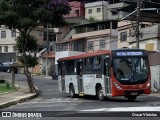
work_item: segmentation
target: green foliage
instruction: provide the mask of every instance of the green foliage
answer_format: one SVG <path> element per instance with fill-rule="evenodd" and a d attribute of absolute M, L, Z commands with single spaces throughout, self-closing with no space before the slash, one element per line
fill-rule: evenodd
<path fill-rule="evenodd" d="M 20 36 L 16 39 L 17 43 L 17 48 L 18 52 L 22 55 L 19 59 L 24 65 L 24 72 L 27 77 L 28 82 L 31 92 L 35 92 L 34 86 L 28 70 L 28 67 L 34 67 L 38 63 L 36 57 L 31 55 L 30 53 L 35 51 L 37 50 L 37 46 L 36 39 L 32 36 L 29 35 L 33 28 L 39 25 L 40 23 L 40 25 L 48 23 L 56 27 L 66 25 L 66 23 L 63 17 L 63 15 L 68 14 L 70 10 L 70 8 L 67 2 L 67 0 L 0 0 L 0 25 L 4 25 L 10 29 L 18 29 Z"/>
<path fill-rule="evenodd" d="M 35 56 L 33 56 L 29 54 L 30 55 L 20 56 L 19 55 L 18 59 L 22 64 L 26 64 L 28 68 L 29 67 L 35 67 L 38 63 L 38 58 Z"/>
<path fill-rule="evenodd" d="M 0 23 L 1 25 L 5 25 L 11 29 L 17 29 L 21 31 L 24 30 L 31 29 L 29 28 L 37 25 L 37 21 L 44 24 L 45 23 L 49 23 L 53 25 L 54 26 L 61 26 L 65 24 L 67 24 L 66 23 L 63 18 L 63 15 L 68 14 L 70 10 L 70 8 L 67 2 L 64 2 L 67 0 L 1 0 L 0 3 Z"/>
<path fill-rule="evenodd" d="M 16 40 L 17 42 L 16 47 L 19 53 L 23 53 L 23 51 L 30 53 L 36 52 L 38 50 L 37 39 L 33 36 L 32 35 L 24 36 L 21 35 L 17 37 Z M 22 55 L 22 56 L 18 58 L 21 63 L 27 65 L 27 67 L 33 67 L 38 64 L 38 58 L 35 56 L 33 56 L 29 54 L 30 55 Z"/>
<path fill-rule="evenodd" d="M 36 52 L 38 49 L 37 39 L 33 36 L 32 35 L 24 36 L 21 35 L 16 38 L 16 43 L 17 41 L 16 47 L 19 53 L 22 53 L 23 51 L 23 50 L 27 52 Z"/>
<path fill-rule="evenodd" d="M 91 16 L 90 18 L 89 16 L 89 21 L 92 22 L 96 22 L 96 19 L 95 18 Z"/>

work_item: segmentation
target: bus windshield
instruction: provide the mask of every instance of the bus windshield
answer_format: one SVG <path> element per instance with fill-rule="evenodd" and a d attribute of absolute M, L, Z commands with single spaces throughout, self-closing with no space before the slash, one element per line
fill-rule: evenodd
<path fill-rule="evenodd" d="M 114 75 L 115 77 L 120 83 L 125 84 L 141 84 L 146 82 L 149 75 L 148 62 L 146 57 L 119 57 L 121 58 L 117 58 L 113 59 Z"/>

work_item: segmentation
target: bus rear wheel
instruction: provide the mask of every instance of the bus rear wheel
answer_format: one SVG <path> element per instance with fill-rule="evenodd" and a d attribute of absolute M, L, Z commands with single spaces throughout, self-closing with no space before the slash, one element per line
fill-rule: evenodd
<path fill-rule="evenodd" d="M 100 101 L 104 101 L 105 99 L 104 93 L 101 86 L 99 86 L 97 90 L 97 97 Z"/>
<path fill-rule="evenodd" d="M 73 98 L 77 97 L 76 96 L 75 92 L 74 87 L 73 85 L 70 85 L 69 90 L 70 96 Z"/>
<path fill-rule="evenodd" d="M 136 101 L 134 100 L 138 97 L 136 96 L 132 96 L 134 95 L 130 96 L 126 96 L 126 97 L 128 100 L 129 101 Z"/>

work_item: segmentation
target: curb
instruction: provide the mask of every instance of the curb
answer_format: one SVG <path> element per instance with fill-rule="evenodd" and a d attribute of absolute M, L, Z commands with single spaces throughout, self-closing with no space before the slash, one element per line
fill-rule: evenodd
<path fill-rule="evenodd" d="M 153 96 L 160 97 L 160 93 L 153 93 L 148 96 Z"/>
<path fill-rule="evenodd" d="M 37 97 L 39 94 L 39 90 L 36 86 L 35 88 L 36 88 L 38 92 L 33 94 L 26 97 L 20 98 L 21 99 L 16 99 L 6 102 L 5 102 L 1 104 L 0 105 L 0 109 L 8 107 L 14 105 L 27 101 Z"/>

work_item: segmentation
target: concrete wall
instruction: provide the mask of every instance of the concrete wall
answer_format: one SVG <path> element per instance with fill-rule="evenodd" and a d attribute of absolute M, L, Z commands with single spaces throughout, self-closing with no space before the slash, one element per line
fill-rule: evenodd
<path fill-rule="evenodd" d="M 152 88 L 152 92 L 160 92 L 159 90 L 160 90 L 160 65 L 150 66 L 150 69 L 151 69 L 151 88 Z M 157 88 L 159 88 L 157 89 Z M 159 90 L 158 89 L 159 89 Z"/>
<path fill-rule="evenodd" d="M 140 49 L 145 49 L 151 51 L 157 51 L 155 50 L 160 49 L 159 46 L 160 46 L 158 41 L 160 41 L 156 38 L 151 38 L 149 39 L 148 39 L 144 41 L 140 41 L 139 45 L 140 47 Z M 153 44 L 153 46 L 154 44 L 153 49 L 147 49 L 146 46 L 148 44 Z M 130 48 L 134 48 L 136 45 L 136 43 L 133 43 L 129 45 Z"/>
<path fill-rule="evenodd" d="M 44 43 L 43 39 L 44 37 L 43 38 L 44 34 L 44 27 L 42 26 L 38 26 L 35 28 L 36 29 L 32 31 L 31 34 L 32 35 L 36 37 L 37 39 L 37 44 L 39 45 L 43 45 Z"/>
<path fill-rule="evenodd" d="M 36 69 L 32 72 L 36 73 L 35 72 L 45 75 L 46 73 L 46 58 L 44 57 L 40 57 L 39 60 L 39 65 L 38 65 L 33 69 Z M 48 58 L 48 63 L 47 67 L 48 71 L 48 74 L 51 75 L 54 70 L 55 72 L 55 58 Z"/>

